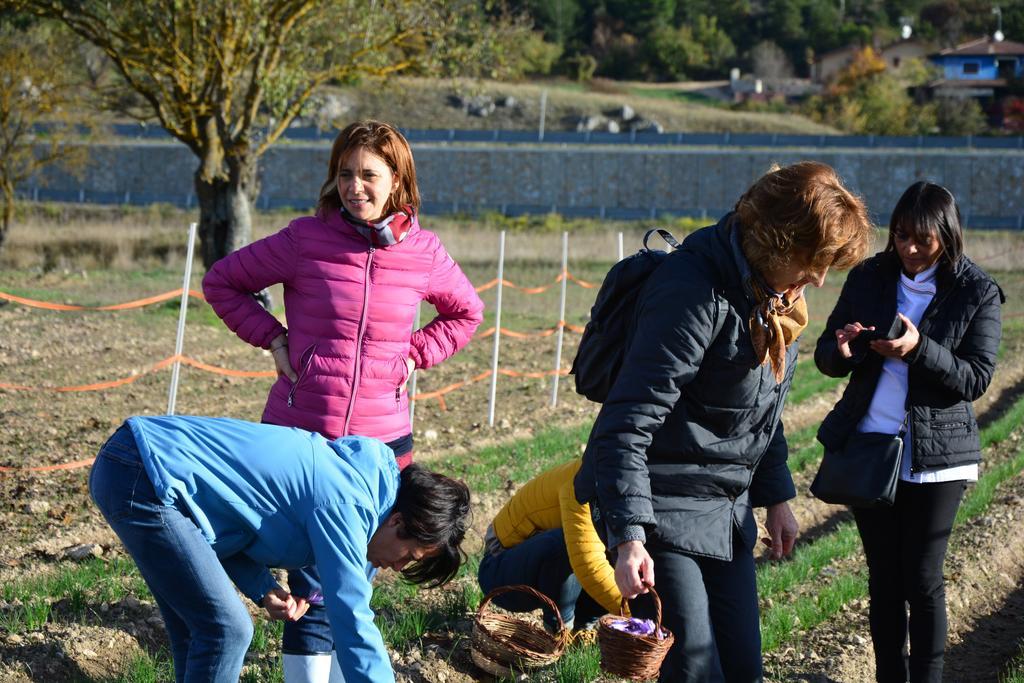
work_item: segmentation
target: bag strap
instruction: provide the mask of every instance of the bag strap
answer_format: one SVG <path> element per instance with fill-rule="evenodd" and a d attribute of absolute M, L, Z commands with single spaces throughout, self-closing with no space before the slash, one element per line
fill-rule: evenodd
<path fill-rule="evenodd" d="M 661 228 L 652 228 L 646 232 L 643 238 L 643 245 L 644 249 L 651 249 L 648 245 L 648 241 L 652 235 L 657 234 L 674 250 L 679 248 L 679 243 L 669 230 Z"/>
<path fill-rule="evenodd" d="M 649 250 L 648 242 L 651 237 L 656 234 L 660 236 L 673 250 L 680 248 L 680 244 L 671 232 L 663 228 L 651 228 L 645 234 L 643 238 L 643 249 Z M 722 314 L 721 305 L 718 299 L 718 292 L 716 288 L 715 305 L 715 311 L 712 335 L 709 341 L 709 345 L 715 341 L 724 326 L 724 317 Z"/>

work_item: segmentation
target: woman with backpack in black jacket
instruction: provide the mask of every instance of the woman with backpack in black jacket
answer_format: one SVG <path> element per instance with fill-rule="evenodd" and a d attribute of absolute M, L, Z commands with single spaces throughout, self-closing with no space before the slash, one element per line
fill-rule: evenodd
<path fill-rule="evenodd" d="M 633 598 L 655 584 L 663 606 L 664 623 L 675 635 L 675 642 L 662 665 L 660 677 L 664 683 L 723 681 L 746 683 L 763 679 L 753 548 L 758 537 L 752 507 L 764 507 L 773 558 L 791 553 L 798 527 L 787 501 L 795 496 L 781 416 L 796 360 L 796 340 L 808 321 L 804 287 L 821 285 L 829 268 L 847 268 L 860 261 L 867 249 L 872 231 L 863 202 L 845 188 L 832 168 L 816 162 L 802 162 L 769 171 L 746 190 L 733 211 L 716 224 L 692 233 L 650 274 L 640 293 L 624 359 L 593 428 L 575 484 L 578 502 L 591 502 L 596 526 L 615 555 L 615 581 L 622 595 Z M 651 616 L 649 599 L 632 604 L 633 615 Z"/>
<path fill-rule="evenodd" d="M 959 210 L 951 193 L 939 185 L 918 181 L 903 194 L 892 213 L 887 248 L 851 271 L 814 352 L 817 366 L 826 376 L 851 376 L 843 396 L 823 422 L 817 436 L 828 451 L 840 450 L 854 432 L 896 434 L 905 429 L 904 448 L 894 504 L 890 507 L 853 509 L 869 567 L 870 623 L 878 681 L 941 682 L 947 626 L 942 568 L 954 519 L 967 484 L 977 480 L 980 449 L 978 428 L 972 405 L 987 389 L 993 374 L 1001 334 L 1000 305 L 1005 299 L 996 282 L 964 255 Z M 909 662 L 902 650 L 909 631 Z"/>

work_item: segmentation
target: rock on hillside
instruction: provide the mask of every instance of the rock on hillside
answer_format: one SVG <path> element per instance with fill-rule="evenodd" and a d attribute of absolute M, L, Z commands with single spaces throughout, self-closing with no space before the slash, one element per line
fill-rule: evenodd
<path fill-rule="evenodd" d="M 545 130 L 596 130 L 627 133 L 631 130 L 703 132 L 771 132 L 801 134 L 834 134 L 836 130 L 795 114 L 739 112 L 726 108 L 644 94 L 641 90 L 605 83 L 602 89 L 616 92 L 583 91 L 579 84 L 563 82 L 533 84 L 484 81 L 416 79 L 393 79 L 383 85 L 365 84 L 361 88 L 337 89 L 333 101 L 345 103 L 344 113 L 337 121 L 342 124 L 360 118 L 378 118 L 409 128 L 506 129 L 534 130 L 539 126 L 542 92 L 547 91 Z"/>

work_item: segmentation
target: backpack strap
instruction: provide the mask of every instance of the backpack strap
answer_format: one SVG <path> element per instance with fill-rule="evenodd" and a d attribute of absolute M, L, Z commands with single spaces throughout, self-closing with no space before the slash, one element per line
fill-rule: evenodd
<path fill-rule="evenodd" d="M 672 234 L 672 233 L 665 229 L 661 228 L 652 228 L 646 232 L 643 238 L 643 248 L 649 250 L 648 241 L 652 235 L 657 234 L 674 250 L 679 248 L 680 244 Z"/>
<path fill-rule="evenodd" d="M 709 345 L 715 341 L 724 326 L 724 318 L 720 298 L 725 298 L 724 293 L 719 291 L 717 287 L 713 291 L 714 295 L 715 311 L 712 336 L 709 342 Z M 648 242 L 651 237 L 656 234 L 660 236 L 670 247 L 673 250 L 680 249 L 680 244 L 671 232 L 663 228 L 652 228 L 647 231 L 643 238 L 643 249 L 650 250 Z"/>

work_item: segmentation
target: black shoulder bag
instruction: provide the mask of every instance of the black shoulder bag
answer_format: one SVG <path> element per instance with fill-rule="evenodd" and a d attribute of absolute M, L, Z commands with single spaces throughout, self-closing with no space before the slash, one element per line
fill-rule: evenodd
<path fill-rule="evenodd" d="M 810 488 L 812 495 L 827 503 L 869 508 L 890 506 L 894 502 L 903 452 L 908 413 L 897 435 L 869 432 L 853 432 L 840 451 L 826 451 Z"/>

